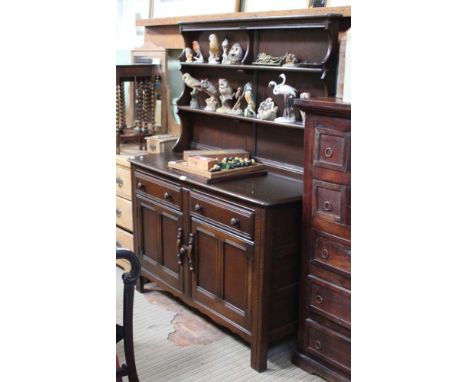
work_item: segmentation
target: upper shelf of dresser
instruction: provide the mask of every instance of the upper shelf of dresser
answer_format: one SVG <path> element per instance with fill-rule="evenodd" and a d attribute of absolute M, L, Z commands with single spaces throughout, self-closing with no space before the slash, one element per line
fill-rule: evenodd
<path fill-rule="evenodd" d="M 301 200 L 303 184 L 301 181 L 270 173 L 267 175 L 226 181 L 214 184 L 204 184 L 190 177 L 190 174 L 183 174 L 168 167 L 168 161 L 182 160 L 182 154 L 169 152 L 160 154 L 149 154 L 130 158 L 129 161 L 134 165 L 186 183 L 196 185 L 214 192 L 262 206 L 272 206 Z M 180 180 L 181 176 L 186 176 L 186 179 Z"/>

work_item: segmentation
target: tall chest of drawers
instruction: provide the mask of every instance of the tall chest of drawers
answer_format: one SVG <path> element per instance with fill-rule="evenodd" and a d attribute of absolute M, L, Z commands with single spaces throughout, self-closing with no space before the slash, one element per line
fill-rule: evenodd
<path fill-rule="evenodd" d="M 329 381 L 350 381 L 351 375 L 351 200 L 351 105 L 332 99 L 316 99 L 314 100 L 296 100 L 295 105 L 306 113 L 303 212 L 303 246 L 298 344 L 298 348 L 293 357 L 293 362 L 298 366 L 312 373 L 320 375 Z"/>

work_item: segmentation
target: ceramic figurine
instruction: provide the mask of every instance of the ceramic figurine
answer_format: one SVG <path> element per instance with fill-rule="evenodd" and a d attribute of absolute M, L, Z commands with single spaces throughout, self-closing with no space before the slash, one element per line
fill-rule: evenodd
<path fill-rule="evenodd" d="M 193 41 L 192 44 L 192 48 L 195 53 L 195 62 L 199 63 L 203 63 L 204 62 L 204 58 L 202 53 L 201 50 L 200 45 L 198 41 Z"/>
<path fill-rule="evenodd" d="M 187 62 L 193 62 L 193 51 L 190 47 L 186 47 L 185 50 L 186 63 Z"/>
<path fill-rule="evenodd" d="M 243 49 L 239 43 L 234 43 L 230 50 L 229 49 L 229 53 L 227 57 L 228 64 L 233 64 L 233 65 L 241 63 L 244 53 Z"/>
<path fill-rule="evenodd" d="M 205 110 L 215 112 L 217 108 L 218 102 L 217 98 L 213 96 L 212 96 L 206 99 L 206 105 L 204 109 Z"/>
<path fill-rule="evenodd" d="M 242 109 L 240 108 L 242 100 L 244 96 L 244 92 L 242 87 L 238 87 L 234 97 L 237 100 L 232 109 L 227 110 L 227 113 L 234 115 L 240 116 L 244 113 Z"/>
<path fill-rule="evenodd" d="M 208 63 L 213 64 L 219 64 L 219 45 L 218 38 L 216 34 L 210 34 L 209 37 L 209 54 Z"/>
<path fill-rule="evenodd" d="M 281 66 L 284 62 L 286 57 L 285 56 L 277 57 L 271 56 L 263 52 L 258 54 L 257 59 L 251 64 L 258 65 Z"/>
<path fill-rule="evenodd" d="M 200 81 L 194 78 L 188 73 L 184 73 L 182 76 L 183 79 L 185 84 L 189 87 L 193 89 L 191 93 L 190 93 L 192 97 L 190 103 L 190 107 L 196 109 L 200 109 L 198 101 L 197 96 L 198 93 L 201 88 L 200 85 L 201 85 Z"/>
<path fill-rule="evenodd" d="M 228 57 L 228 45 L 229 43 L 227 38 L 225 38 L 222 43 L 223 52 L 222 57 L 222 64 L 229 64 Z"/>
<path fill-rule="evenodd" d="M 269 96 L 267 99 L 260 103 L 258 110 L 257 118 L 264 120 L 268 120 L 273 121 L 277 116 L 278 106 L 275 106 L 274 101 Z"/>
<path fill-rule="evenodd" d="M 278 76 L 283 79 L 282 83 L 278 84 L 274 81 L 270 81 L 268 87 L 273 86 L 273 95 L 283 95 L 284 99 L 284 109 L 283 116 L 275 118 L 275 122 L 287 122 L 291 123 L 296 121 L 292 105 L 293 98 L 297 96 L 297 90 L 290 86 L 285 84 L 286 80 L 286 77 L 284 73 L 282 73 Z"/>
<path fill-rule="evenodd" d="M 307 92 L 303 92 L 302 94 L 301 92 L 299 98 L 302 99 L 310 99 L 311 97 L 311 93 Z M 302 121 L 304 124 L 305 122 L 305 112 L 301 110 L 300 113 L 301 113 Z"/>
<path fill-rule="evenodd" d="M 215 86 L 207 79 L 202 79 L 200 82 L 200 86 L 201 90 L 208 94 L 211 97 L 216 97 L 218 94 L 218 92 Z"/>
<path fill-rule="evenodd" d="M 244 116 L 246 117 L 250 117 L 255 118 L 256 114 L 255 109 L 256 105 L 253 93 L 252 85 L 249 81 L 244 87 L 244 97 L 247 103 L 247 107 L 244 111 Z"/>
<path fill-rule="evenodd" d="M 228 102 L 234 98 L 234 95 L 233 90 L 228 80 L 223 78 L 221 78 L 218 82 L 218 88 L 220 96 L 221 106 L 221 107 L 216 110 L 217 112 L 221 113 L 225 113 L 229 110 L 231 109 Z"/>
<path fill-rule="evenodd" d="M 286 53 L 285 58 L 285 63 L 281 66 L 290 67 L 296 67 L 299 62 L 299 61 L 295 55 L 291 53 Z"/>

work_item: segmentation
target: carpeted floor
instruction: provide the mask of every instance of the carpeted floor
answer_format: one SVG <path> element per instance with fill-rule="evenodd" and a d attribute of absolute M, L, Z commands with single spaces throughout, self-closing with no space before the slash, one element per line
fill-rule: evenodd
<path fill-rule="evenodd" d="M 311 375 L 291 364 L 290 360 L 295 344 L 294 340 L 284 341 L 270 348 L 268 356 L 268 369 L 260 374 L 250 368 L 250 347 L 226 330 L 222 329 L 168 295 L 158 291 L 154 284 L 150 284 L 147 292 L 143 295 L 135 291 L 134 316 L 134 340 L 136 363 L 141 382 L 172 381 L 234 382 L 255 381 L 298 381 L 325 382 L 316 375 Z M 117 297 L 117 322 L 122 323 L 123 284 L 121 280 L 122 270 L 117 268 L 116 275 Z M 124 361 L 123 345 L 119 343 L 116 348 L 120 359 Z"/>

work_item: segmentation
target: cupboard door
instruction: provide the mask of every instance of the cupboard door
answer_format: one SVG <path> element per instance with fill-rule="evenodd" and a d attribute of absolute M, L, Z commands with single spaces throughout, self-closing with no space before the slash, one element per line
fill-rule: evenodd
<path fill-rule="evenodd" d="M 137 234 L 138 252 L 141 263 L 142 269 L 158 280 L 175 289 L 181 292 L 183 291 L 183 266 L 178 264 L 179 247 L 181 242 L 183 222 L 182 213 L 166 207 L 164 207 L 153 201 L 136 194 Z"/>
<path fill-rule="evenodd" d="M 192 245 L 188 252 L 189 264 L 192 274 L 192 297 L 195 301 L 220 314 L 245 329 L 250 330 L 251 326 L 251 302 L 253 267 L 253 243 L 230 234 L 200 221 L 195 218 L 191 218 L 191 227 Z"/>

